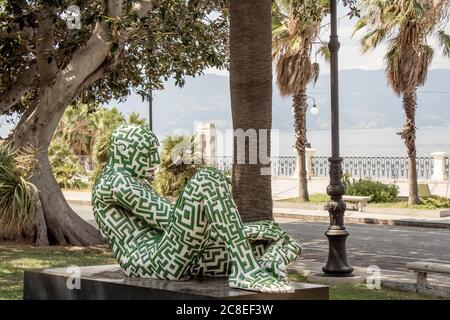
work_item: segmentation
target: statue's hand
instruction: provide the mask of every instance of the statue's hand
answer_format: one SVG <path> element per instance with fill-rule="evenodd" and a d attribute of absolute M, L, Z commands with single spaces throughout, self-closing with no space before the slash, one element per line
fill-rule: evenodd
<path fill-rule="evenodd" d="M 283 259 L 281 259 L 275 255 L 270 253 L 266 253 L 265 255 L 258 260 L 258 262 L 261 267 L 262 268 L 268 272 L 277 279 L 283 282 L 288 282 L 287 267 L 288 266 L 284 263 Z"/>
<path fill-rule="evenodd" d="M 299 243 L 296 239 L 285 233 L 283 237 L 277 241 L 271 243 L 266 249 L 266 251 L 263 256 L 258 259 L 259 265 L 268 272 L 272 274 L 276 278 L 282 281 L 288 282 L 287 267 L 292 263 L 299 257 L 301 252 L 301 248 Z"/>
<path fill-rule="evenodd" d="M 298 258 L 301 252 L 301 247 L 298 241 L 283 230 L 278 224 L 273 221 L 267 220 L 244 224 L 244 233 L 249 241 L 267 241 L 269 245 L 267 246 L 263 255 L 258 260 L 259 265 L 273 276 L 282 281 L 287 281 L 287 267 Z"/>
<path fill-rule="evenodd" d="M 277 241 L 283 238 L 286 234 L 279 226 L 275 221 L 266 220 L 256 222 L 244 224 L 244 228 L 243 230 L 246 237 L 249 241 L 254 241 L 263 240 L 273 242 Z"/>

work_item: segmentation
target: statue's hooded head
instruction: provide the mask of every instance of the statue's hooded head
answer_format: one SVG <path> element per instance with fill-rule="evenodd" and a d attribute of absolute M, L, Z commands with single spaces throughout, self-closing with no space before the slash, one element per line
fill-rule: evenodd
<path fill-rule="evenodd" d="M 125 171 L 135 177 L 140 178 L 148 178 L 160 162 L 158 151 L 159 143 L 155 135 L 147 128 L 143 126 L 133 125 L 122 125 L 112 133 L 110 142 L 109 157 L 108 165 L 117 170 Z"/>

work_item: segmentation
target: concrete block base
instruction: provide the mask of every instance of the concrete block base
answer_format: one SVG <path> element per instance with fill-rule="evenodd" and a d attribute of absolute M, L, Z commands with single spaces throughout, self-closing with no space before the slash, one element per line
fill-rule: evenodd
<path fill-rule="evenodd" d="M 292 293 L 271 294 L 232 289 L 228 285 L 226 278 L 208 278 L 185 281 L 167 281 L 163 280 L 130 278 L 125 275 L 118 265 L 108 265 L 104 266 L 80 267 L 78 289 L 76 285 L 75 275 L 69 272 L 65 268 L 57 269 L 50 269 L 43 271 L 26 271 L 24 275 L 24 299 L 29 300 L 109 300 L 122 299 L 127 300 L 131 299 L 142 300 L 195 300 L 199 299 L 210 300 L 329 300 L 329 288 L 326 286 L 306 283 L 292 282 L 291 286 L 296 290 Z"/>

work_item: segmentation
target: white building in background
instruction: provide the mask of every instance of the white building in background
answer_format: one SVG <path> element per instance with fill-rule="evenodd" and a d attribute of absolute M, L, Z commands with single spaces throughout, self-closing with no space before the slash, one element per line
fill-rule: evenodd
<path fill-rule="evenodd" d="M 199 123 L 197 126 L 195 135 L 196 147 L 196 153 L 203 163 L 211 165 L 215 163 L 217 155 L 217 133 L 215 124 L 212 121 L 207 123 Z"/>

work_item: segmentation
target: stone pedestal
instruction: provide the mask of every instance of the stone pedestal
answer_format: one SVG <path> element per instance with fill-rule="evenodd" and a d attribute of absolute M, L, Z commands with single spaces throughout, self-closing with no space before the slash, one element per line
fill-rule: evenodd
<path fill-rule="evenodd" d="M 214 165 L 216 160 L 217 154 L 217 134 L 215 124 L 211 122 L 207 123 L 199 123 L 196 130 L 195 137 L 195 152 L 198 158 L 202 160 L 202 163 L 205 163 L 209 165 Z"/>
<path fill-rule="evenodd" d="M 314 177 L 313 166 L 313 159 L 316 155 L 317 149 L 311 148 L 306 148 L 305 150 L 305 154 L 307 177 L 308 180 Z M 298 178 L 299 174 L 299 160 L 298 155 L 296 150 L 294 149 L 296 153 L 296 168 L 292 176 Z"/>
<path fill-rule="evenodd" d="M 443 181 L 448 180 L 448 177 L 446 173 L 446 168 L 445 159 L 448 155 L 444 152 L 435 152 L 430 154 L 433 158 L 433 173 L 431 177 L 431 180 L 436 181 Z"/>
<path fill-rule="evenodd" d="M 305 153 L 306 160 L 307 178 L 310 179 L 313 177 L 314 177 L 313 166 L 313 159 L 316 155 L 317 149 L 311 148 L 306 148 Z"/>
<path fill-rule="evenodd" d="M 206 278 L 181 282 L 160 280 L 127 278 L 118 265 L 107 265 L 90 267 L 51 269 L 43 271 L 26 271 L 24 275 L 24 299 L 29 300 L 113 300 L 117 299 L 150 300 L 195 300 L 199 299 L 208 300 L 327 300 L 329 296 L 329 290 L 327 286 L 294 282 L 290 284 L 295 288 L 295 293 L 277 294 L 266 294 L 234 289 L 229 288 L 226 278 Z"/>

